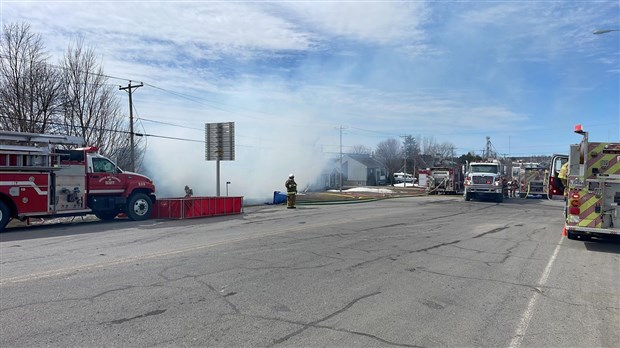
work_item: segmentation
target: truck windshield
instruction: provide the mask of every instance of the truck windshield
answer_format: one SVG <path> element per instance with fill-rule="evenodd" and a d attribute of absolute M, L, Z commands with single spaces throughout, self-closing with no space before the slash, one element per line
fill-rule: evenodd
<path fill-rule="evenodd" d="M 472 165 L 471 168 L 471 172 L 474 173 L 496 173 L 498 172 L 497 167 L 496 165 Z"/>

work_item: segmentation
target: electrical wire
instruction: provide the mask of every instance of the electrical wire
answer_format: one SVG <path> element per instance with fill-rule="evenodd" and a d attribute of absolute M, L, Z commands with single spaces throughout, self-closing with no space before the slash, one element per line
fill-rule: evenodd
<path fill-rule="evenodd" d="M 134 136 L 145 137 L 157 138 L 182 141 L 200 143 L 206 144 L 206 140 L 200 140 L 178 137 L 167 136 L 155 134 L 141 133 L 134 132 Z M 114 129 L 107 128 L 101 127 L 85 127 L 92 130 L 113 132 L 114 133 L 126 134 L 130 135 L 132 133 L 130 131 Z M 58 122 L 48 121 L 29 121 L 36 123 L 44 123 L 48 125 L 67 126 L 66 124 Z M 236 144 L 236 146 L 243 147 L 254 148 L 271 149 L 271 148 L 259 146 L 250 145 Z M 18 118 L 14 118 L 7 116 L 0 116 L 0 118 L 8 119 L 19 120 Z"/>

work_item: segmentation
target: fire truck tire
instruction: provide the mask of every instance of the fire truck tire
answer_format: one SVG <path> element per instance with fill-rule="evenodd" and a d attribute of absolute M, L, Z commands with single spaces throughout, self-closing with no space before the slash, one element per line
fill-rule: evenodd
<path fill-rule="evenodd" d="M 10 218 L 10 212 L 8 207 L 4 202 L 0 201 L 0 232 L 4 231 L 4 229 L 8 223 Z"/>
<path fill-rule="evenodd" d="M 578 239 L 578 235 L 576 233 L 569 230 L 567 230 L 567 238 L 572 240 L 576 240 Z"/>
<path fill-rule="evenodd" d="M 139 221 L 149 219 L 151 216 L 152 208 L 153 208 L 151 199 L 145 194 L 141 193 L 134 193 L 130 198 L 128 202 L 127 209 L 127 214 L 130 219 L 135 221 Z"/>
<path fill-rule="evenodd" d="M 98 212 L 95 212 L 95 216 L 101 220 L 104 221 L 109 221 L 114 219 L 118 214 L 118 212 L 116 211 L 102 211 Z"/>

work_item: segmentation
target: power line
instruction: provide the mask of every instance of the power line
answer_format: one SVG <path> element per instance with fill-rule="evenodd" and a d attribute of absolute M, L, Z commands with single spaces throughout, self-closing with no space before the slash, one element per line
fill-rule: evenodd
<path fill-rule="evenodd" d="M 183 141 L 190 142 L 203 143 L 207 142 L 204 140 L 200 140 L 178 137 L 167 136 L 155 134 L 150 134 L 145 132 L 143 133 L 133 133 L 137 136 L 144 137 L 158 138 Z M 111 132 L 114 133 L 127 134 L 131 134 L 130 131 L 114 129 L 107 128 L 101 127 L 95 127 L 89 126 L 84 128 L 86 129 Z M 28 121 L 34 123 L 44 123 L 48 125 L 67 126 L 67 124 L 58 122 L 48 121 Z M 236 146 L 254 148 L 260 148 L 271 149 L 267 147 L 248 145 L 236 144 Z M 5 116 L 0 116 L 0 118 L 17 120 L 21 119 L 13 117 Z"/>

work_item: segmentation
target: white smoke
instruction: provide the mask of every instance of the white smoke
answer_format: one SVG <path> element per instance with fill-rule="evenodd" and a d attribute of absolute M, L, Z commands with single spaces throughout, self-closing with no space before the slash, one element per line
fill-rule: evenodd
<path fill-rule="evenodd" d="M 290 173 L 294 174 L 300 190 L 316 182 L 325 164 L 324 157 L 320 150 L 308 144 L 309 133 L 301 131 L 286 131 L 274 127 L 263 136 L 268 140 L 264 146 L 259 143 L 253 145 L 239 144 L 247 142 L 236 139 L 236 152 L 234 161 L 220 161 L 220 195 L 225 196 L 228 185 L 228 196 L 243 196 L 247 202 L 272 202 L 274 191 L 285 191 L 284 183 Z M 215 196 L 217 192 L 216 175 L 217 161 L 205 161 L 205 145 L 202 143 L 150 137 L 144 163 L 145 173 L 154 180 L 158 197 L 163 198 L 183 197 L 185 193 L 184 188 L 186 184 L 193 189 L 194 196 Z M 199 132 L 169 130 L 164 134 L 169 137 L 200 140 Z M 236 134 L 256 136 L 252 128 L 246 129 L 252 124 L 245 122 L 235 122 Z"/>

